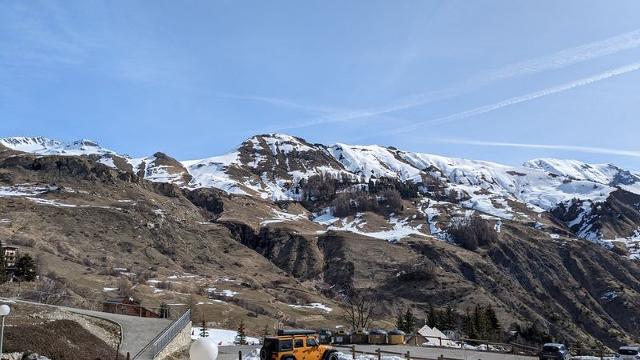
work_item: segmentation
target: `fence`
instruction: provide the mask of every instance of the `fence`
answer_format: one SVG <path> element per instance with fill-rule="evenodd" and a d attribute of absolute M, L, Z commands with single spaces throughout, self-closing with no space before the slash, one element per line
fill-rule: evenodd
<path fill-rule="evenodd" d="M 128 304 L 117 304 L 115 308 L 136 308 L 139 313 L 138 315 L 129 314 L 122 312 L 118 312 L 104 311 L 104 304 L 105 298 L 101 297 L 89 298 L 83 298 L 77 295 L 72 295 L 34 290 L 19 290 L 6 298 L 28 301 L 51 305 L 72 307 L 90 310 L 114 313 L 135 316 L 142 316 L 142 310 L 145 309 L 163 315 L 168 319 L 177 319 L 176 314 L 182 314 L 182 310 L 189 307 L 184 304 L 165 304 L 165 307 L 136 305 Z"/>
<path fill-rule="evenodd" d="M 392 355 L 398 357 L 403 357 L 407 360 L 462 360 L 460 359 L 448 358 L 441 355 L 436 358 L 429 358 L 416 356 L 412 355 L 410 350 L 403 352 L 399 352 L 384 350 L 378 348 L 373 352 L 357 350 L 355 345 L 348 346 L 338 345 L 337 344 L 336 348 L 342 348 L 349 349 L 353 359 L 356 359 L 356 354 L 371 355 L 376 356 L 378 360 L 381 360 L 383 354 Z"/>
<path fill-rule="evenodd" d="M 460 348 L 464 348 L 466 345 L 473 344 L 477 344 L 473 350 L 498 353 L 515 353 L 523 355 L 536 355 L 540 349 L 522 344 L 512 343 L 502 343 L 479 339 L 461 338 L 456 341 L 446 338 L 431 336 L 422 336 L 427 339 L 436 339 L 438 345 L 432 345 L 429 347 L 455 348 L 458 347 L 443 345 L 443 341 L 446 343 L 456 343 Z M 484 349 L 480 346 L 485 345 Z"/>
<path fill-rule="evenodd" d="M 191 310 L 188 310 L 152 340 L 132 358 L 135 359 L 142 359 L 144 355 L 149 355 L 149 358 L 154 358 L 178 335 L 191 321 Z"/>

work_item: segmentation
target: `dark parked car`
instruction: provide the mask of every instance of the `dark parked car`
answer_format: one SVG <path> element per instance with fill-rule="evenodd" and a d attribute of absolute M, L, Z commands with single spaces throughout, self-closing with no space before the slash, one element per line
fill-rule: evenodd
<path fill-rule="evenodd" d="M 544 344 L 540 353 L 539 354 L 539 360 L 569 360 L 571 357 L 569 350 L 562 344 L 556 343 L 548 343 Z"/>
<path fill-rule="evenodd" d="M 626 346 L 620 347 L 616 355 L 615 356 L 615 360 L 639 360 L 640 358 L 640 346 L 636 345 L 628 345 L 630 346 Z"/>

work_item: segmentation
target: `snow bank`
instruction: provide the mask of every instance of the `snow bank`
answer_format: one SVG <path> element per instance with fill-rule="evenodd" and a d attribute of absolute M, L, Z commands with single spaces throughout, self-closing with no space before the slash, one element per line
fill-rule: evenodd
<path fill-rule="evenodd" d="M 211 328 L 206 328 L 206 332 L 208 333 L 207 337 L 220 346 L 230 346 L 234 345 L 234 342 L 237 335 L 237 331 L 231 330 Z M 194 340 L 201 338 L 202 327 L 192 327 L 192 333 L 191 337 L 193 341 Z M 257 338 L 251 337 L 246 337 L 246 341 L 251 345 L 258 345 L 261 341 Z"/>

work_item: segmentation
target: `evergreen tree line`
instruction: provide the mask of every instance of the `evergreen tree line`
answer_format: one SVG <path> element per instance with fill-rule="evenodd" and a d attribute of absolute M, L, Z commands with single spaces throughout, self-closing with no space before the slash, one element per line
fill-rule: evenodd
<path fill-rule="evenodd" d="M 468 338 L 475 339 L 498 341 L 502 340 L 502 328 L 498 320 L 494 309 L 490 306 L 485 307 L 477 306 L 471 311 L 467 310 L 464 316 L 462 329 Z"/>
<path fill-rule="evenodd" d="M 441 330 L 461 330 L 467 338 L 497 341 L 502 340 L 502 328 L 498 320 L 494 310 L 491 306 L 482 307 L 477 305 L 473 310 L 469 310 L 462 316 L 455 312 L 451 307 L 441 310 L 435 309 L 431 303 L 426 310 L 427 317 L 425 323 L 430 327 L 435 327 Z M 404 313 L 399 313 L 396 322 L 396 327 L 401 330 L 407 333 L 412 333 L 416 331 L 419 326 L 419 322 L 409 307 Z"/>
<path fill-rule="evenodd" d="M 13 280 L 22 281 L 34 281 L 36 277 L 36 264 L 33 258 L 28 254 L 23 254 L 17 258 L 14 269 L 11 273 L 13 274 Z M 0 283 L 3 283 L 9 280 L 10 270 L 7 268 L 4 248 L 0 242 Z"/>

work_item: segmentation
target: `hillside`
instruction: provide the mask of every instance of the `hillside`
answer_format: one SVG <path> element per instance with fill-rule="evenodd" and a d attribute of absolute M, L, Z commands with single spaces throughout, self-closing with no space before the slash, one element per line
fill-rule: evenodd
<path fill-rule="evenodd" d="M 512 323 L 534 325 L 567 342 L 601 340 L 611 347 L 640 336 L 640 174 L 607 164 L 593 165 L 570 160 L 536 159 L 517 167 L 403 151 L 391 147 L 313 144 L 286 134 L 252 136 L 230 154 L 183 162 L 161 152 L 142 158 L 131 158 L 86 140 L 68 144 L 44 138 L 1 138 L 0 142 L 0 239 L 37 255 L 43 276 L 61 283 L 71 301 L 98 304 L 123 284 L 120 278 L 127 277 L 135 285 L 132 291 L 148 305 L 200 303 L 200 315 L 226 326 L 233 326 L 241 316 L 250 316 L 252 330 L 258 331 L 275 318 L 293 326 L 345 326 L 342 312 L 344 297 L 355 290 L 366 291 L 379 302 L 378 320 L 394 321 L 395 313 L 411 305 L 423 317 L 428 305 L 453 306 L 460 314 L 476 304 L 492 304 L 506 330 Z"/>

